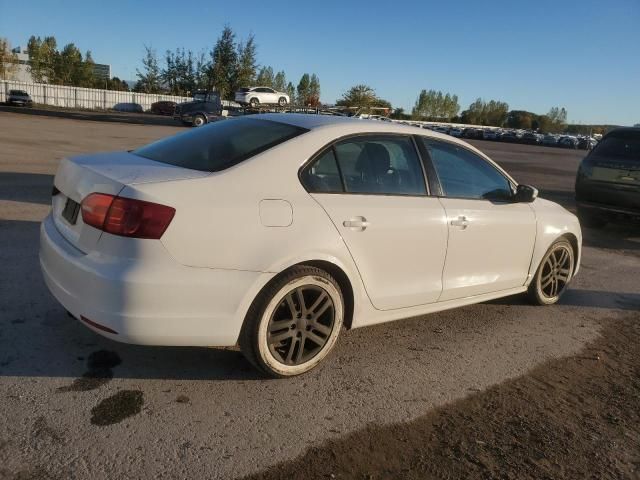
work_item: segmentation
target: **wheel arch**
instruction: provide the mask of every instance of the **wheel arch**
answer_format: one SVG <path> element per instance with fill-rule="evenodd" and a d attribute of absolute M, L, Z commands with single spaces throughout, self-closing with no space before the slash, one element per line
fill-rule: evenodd
<path fill-rule="evenodd" d="M 574 276 L 577 271 L 579 264 L 581 254 L 580 247 L 580 243 L 576 235 L 571 232 L 567 232 L 560 236 L 559 239 L 564 238 L 568 240 L 571 245 L 574 252 L 574 264 L 573 266 Z"/>
<path fill-rule="evenodd" d="M 352 282 L 344 268 L 333 262 L 326 259 L 306 259 L 292 263 L 281 269 L 260 287 L 254 294 L 250 294 L 252 298 L 247 303 L 246 307 L 242 309 L 242 328 L 246 322 L 246 318 L 251 306 L 261 295 L 271 285 L 294 268 L 300 266 L 310 266 L 318 268 L 327 272 L 335 279 L 342 293 L 344 302 L 344 315 L 343 324 L 347 329 L 351 329 L 354 315 L 355 301 L 355 295 Z"/>

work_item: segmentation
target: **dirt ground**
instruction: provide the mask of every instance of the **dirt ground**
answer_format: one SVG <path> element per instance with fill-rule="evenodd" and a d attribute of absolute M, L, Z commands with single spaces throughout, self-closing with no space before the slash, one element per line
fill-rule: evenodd
<path fill-rule="evenodd" d="M 295 461 L 279 465 L 246 479 L 259 480 L 326 478 L 349 479 L 518 479 L 640 479 L 640 315 L 635 314 L 607 322 L 601 336 L 576 355 L 544 363 L 527 374 L 433 411 L 409 423 L 383 427 L 373 426 L 309 450 Z"/>
<path fill-rule="evenodd" d="M 49 211 L 52 180 L 60 159 L 73 154 L 133 148 L 185 129 L 167 124 L 151 124 L 141 115 L 110 121 L 0 111 L 0 478 L 84 479 L 143 478 L 239 478 L 248 476 L 326 478 L 480 478 L 637 478 L 638 425 L 638 324 L 640 313 L 640 227 L 613 224 L 600 231 L 585 229 L 582 268 L 558 306 L 535 308 L 516 297 L 342 333 L 333 352 L 319 368 L 301 377 L 276 382 L 257 375 L 237 349 L 144 347 L 116 343 L 98 336 L 68 316 L 46 289 L 38 265 L 39 224 Z M 573 209 L 573 182 L 583 151 L 478 141 L 474 143 L 522 181 L 540 187 L 541 196 Z"/>

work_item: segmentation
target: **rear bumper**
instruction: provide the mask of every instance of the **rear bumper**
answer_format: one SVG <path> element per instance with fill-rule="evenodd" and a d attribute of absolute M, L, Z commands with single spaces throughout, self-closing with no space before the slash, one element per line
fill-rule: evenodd
<path fill-rule="evenodd" d="M 581 209 L 588 210 L 594 212 L 594 213 L 607 214 L 618 216 L 628 217 L 636 219 L 640 219 L 640 210 L 636 209 L 631 209 L 614 206 L 610 205 L 591 202 L 580 201 L 576 201 L 576 205 Z"/>
<path fill-rule="evenodd" d="M 611 212 L 629 216 L 640 216 L 640 187 L 635 185 L 617 184 L 606 182 L 602 182 L 578 178 L 575 187 L 577 205 L 581 208 Z"/>
<path fill-rule="evenodd" d="M 71 315 L 99 334 L 120 342 L 149 345 L 216 346 L 231 346 L 236 344 L 246 310 L 255 293 L 273 276 L 264 273 L 189 267 L 178 264 L 167 252 L 160 258 L 141 260 L 112 257 L 95 253 L 86 254 L 75 248 L 59 233 L 50 215 L 41 224 L 40 243 L 40 262 L 45 282 L 53 295 Z"/>

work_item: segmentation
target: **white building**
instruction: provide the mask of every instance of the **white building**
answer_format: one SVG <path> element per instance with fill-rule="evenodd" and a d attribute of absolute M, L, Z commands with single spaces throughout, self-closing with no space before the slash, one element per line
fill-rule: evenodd
<path fill-rule="evenodd" d="M 12 51 L 18 57 L 18 67 L 15 72 L 13 80 L 24 82 L 32 82 L 34 81 L 31 75 L 29 64 L 30 59 L 27 47 L 15 47 Z M 98 64 L 96 63 L 93 70 L 95 79 L 104 81 L 110 79 L 111 77 L 110 65 L 104 64 Z"/>

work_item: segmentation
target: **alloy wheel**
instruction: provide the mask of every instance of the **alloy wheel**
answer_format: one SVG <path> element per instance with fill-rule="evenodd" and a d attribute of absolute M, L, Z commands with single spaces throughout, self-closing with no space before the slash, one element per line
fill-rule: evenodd
<path fill-rule="evenodd" d="M 572 255 L 568 246 L 561 244 L 549 252 L 543 264 L 542 271 L 539 278 L 541 292 L 546 298 L 551 299 L 559 296 L 567 285 L 570 279 L 572 271 Z"/>
<path fill-rule="evenodd" d="M 325 346 L 330 337 L 334 327 L 335 307 L 331 296 L 322 287 L 314 285 L 304 285 L 296 288 L 286 293 L 272 313 L 267 328 L 267 343 L 272 356 L 280 363 L 291 366 L 305 363 L 318 354 Z"/>

